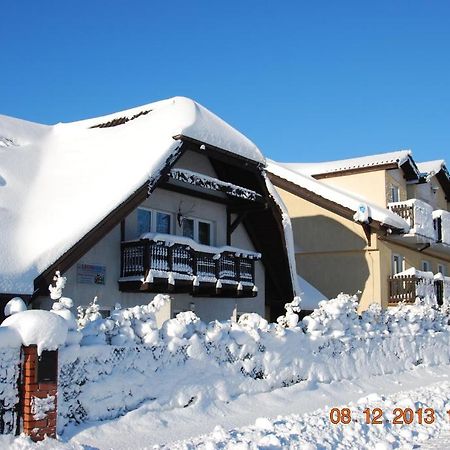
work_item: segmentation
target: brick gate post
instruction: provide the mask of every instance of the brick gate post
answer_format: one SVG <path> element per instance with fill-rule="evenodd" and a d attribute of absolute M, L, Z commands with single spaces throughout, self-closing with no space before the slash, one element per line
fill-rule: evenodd
<path fill-rule="evenodd" d="M 57 402 L 57 393 L 58 351 L 44 351 L 38 357 L 36 345 L 23 346 L 23 356 L 22 375 L 20 384 L 21 400 L 21 413 L 23 428 L 23 432 L 30 437 L 34 441 L 44 440 L 45 436 L 56 438 Z"/>

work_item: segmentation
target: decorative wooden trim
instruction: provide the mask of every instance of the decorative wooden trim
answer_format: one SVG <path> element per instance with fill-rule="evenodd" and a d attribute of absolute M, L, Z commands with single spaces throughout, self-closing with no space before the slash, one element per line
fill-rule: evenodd
<path fill-rule="evenodd" d="M 226 182 L 222 180 L 205 175 L 195 173 L 181 169 L 172 169 L 169 173 L 169 177 L 181 183 L 208 191 L 219 192 L 227 195 L 231 197 L 235 197 L 244 201 L 255 202 L 264 202 L 262 196 L 254 191 L 244 187 Z"/>

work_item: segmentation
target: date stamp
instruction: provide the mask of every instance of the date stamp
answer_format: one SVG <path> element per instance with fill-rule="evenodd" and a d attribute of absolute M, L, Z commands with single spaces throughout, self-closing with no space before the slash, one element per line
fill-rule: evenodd
<path fill-rule="evenodd" d="M 408 425 L 413 423 L 429 425 L 434 423 L 436 419 L 435 409 L 431 408 L 420 408 L 416 410 L 409 408 L 394 408 L 388 415 L 380 408 L 367 408 L 362 411 L 364 423 L 371 425 L 380 425 L 387 422 L 390 422 L 395 425 Z M 329 419 L 332 424 L 348 424 L 355 420 L 352 416 L 351 408 L 332 408 L 329 413 Z M 450 410 L 446 410 L 446 415 L 450 421 Z M 392 417 L 392 419 L 387 418 L 386 415 Z"/>

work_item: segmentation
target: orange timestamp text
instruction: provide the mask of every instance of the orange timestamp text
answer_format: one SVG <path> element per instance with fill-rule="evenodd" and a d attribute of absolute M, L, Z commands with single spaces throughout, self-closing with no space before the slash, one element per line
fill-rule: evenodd
<path fill-rule="evenodd" d="M 413 423 L 429 425 L 434 423 L 436 419 L 435 410 L 432 408 L 420 408 L 416 410 L 409 408 L 394 408 L 392 412 L 392 420 L 385 419 L 384 411 L 380 408 L 367 408 L 363 410 L 363 418 L 366 424 L 375 425 L 380 425 L 386 422 L 390 422 L 395 425 L 413 424 Z M 348 424 L 354 421 L 350 408 L 332 408 L 329 413 L 329 418 L 332 424 Z M 449 421 L 450 419 L 450 410 L 446 411 Z"/>

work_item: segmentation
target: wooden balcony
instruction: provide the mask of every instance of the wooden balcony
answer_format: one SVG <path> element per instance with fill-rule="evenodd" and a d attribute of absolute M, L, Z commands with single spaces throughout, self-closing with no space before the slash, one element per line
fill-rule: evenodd
<path fill-rule="evenodd" d="M 419 284 L 424 281 L 416 276 L 410 276 L 406 275 L 404 276 L 390 276 L 388 280 L 389 286 L 389 298 L 388 302 L 390 306 L 395 306 L 402 302 L 412 304 L 414 303 L 417 297 L 421 298 L 423 294 L 420 291 Z M 444 298 L 444 284 L 442 280 L 435 280 L 429 283 L 433 285 L 434 291 L 433 295 L 438 305 L 442 305 Z"/>
<path fill-rule="evenodd" d="M 118 282 L 120 291 L 133 292 L 144 291 L 166 293 L 188 293 L 198 296 L 238 297 L 254 297 L 258 293 L 255 284 L 255 261 L 259 259 L 260 255 L 256 253 L 227 247 L 218 248 L 186 243 L 189 239 L 166 235 L 159 235 L 154 238 L 121 243 L 121 277 Z M 184 242 L 172 242 L 178 238 Z"/>
<path fill-rule="evenodd" d="M 396 214 L 402 218 L 407 221 L 411 229 L 414 229 L 415 225 L 415 214 L 414 207 L 413 205 L 409 205 L 399 202 L 397 203 L 393 203 L 389 204 L 389 208 L 392 212 Z"/>

